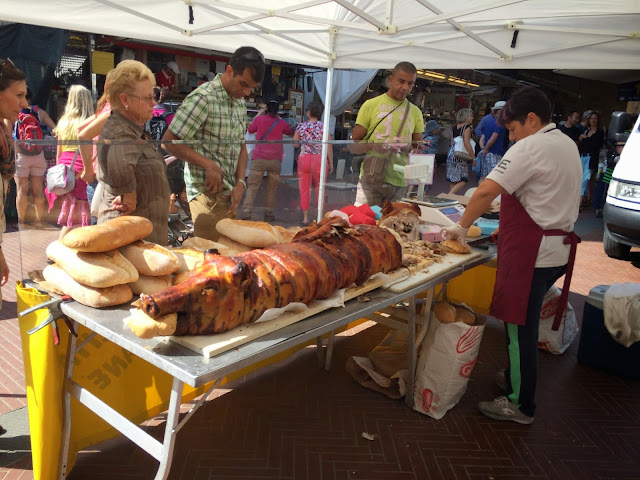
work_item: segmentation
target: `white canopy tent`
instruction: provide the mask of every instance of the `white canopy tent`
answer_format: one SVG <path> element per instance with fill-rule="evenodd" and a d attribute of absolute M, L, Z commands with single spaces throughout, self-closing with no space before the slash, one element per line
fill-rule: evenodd
<path fill-rule="evenodd" d="M 400 61 L 412 61 L 418 68 L 439 69 L 472 68 L 491 69 L 640 69 L 640 0 L 305 0 L 110 0 L 29 0 L 27 9 L 22 1 L 5 1 L 1 9 L 1 20 L 112 35 L 121 37 L 232 53 L 240 45 L 253 45 L 260 49 L 267 59 L 328 68 L 326 104 L 330 106 L 333 68 L 391 68 Z M 325 108 L 325 122 L 328 126 L 330 108 Z M 321 184 L 324 180 L 324 161 Z"/>

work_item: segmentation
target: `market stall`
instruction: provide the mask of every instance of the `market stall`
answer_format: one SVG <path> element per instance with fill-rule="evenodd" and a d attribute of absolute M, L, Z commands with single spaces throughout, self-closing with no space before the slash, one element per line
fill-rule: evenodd
<path fill-rule="evenodd" d="M 65 478 L 69 471 L 67 458 L 76 458 L 73 449 L 72 426 L 76 420 L 72 415 L 72 399 L 76 399 L 91 411 L 130 439 L 160 462 L 156 479 L 167 478 L 171 464 L 173 448 L 177 433 L 212 391 L 227 376 L 315 339 L 321 344 L 322 335 L 330 334 L 325 357 L 319 363 L 329 369 L 333 342 L 333 332 L 349 324 L 391 305 L 407 302 L 408 306 L 407 331 L 415 331 L 417 321 L 425 322 L 425 318 L 416 316 L 416 296 L 426 290 L 431 292 L 425 310 L 429 312 L 434 287 L 495 258 L 495 251 L 475 251 L 470 257 L 454 256 L 448 260 L 409 278 L 405 271 L 395 280 L 369 292 L 370 302 L 361 302 L 354 298 L 346 302 L 343 308 L 332 308 L 276 329 L 210 358 L 178 343 L 159 337 L 147 340 L 136 337 L 123 322 L 130 314 L 128 305 L 103 310 L 88 307 L 76 302 L 63 303 L 60 310 L 73 321 L 76 331 L 80 326 L 87 329 L 89 336 L 84 334 L 81 342 L 61 328 L 62 344 L 66 345 L 67 357 L 62 381 L 68 385 L 65 394 L 63 423 L 58 478 Z M 151 378 L 161 373 L 173 377 L 171 388 L 158 393 L 168 405 L 166 425 L 162 443 L 152 437 L 128 418 L 138 418 L 148 411 L 143 404 L 136 413 L 128 409 L 126 416 L 114 409 L 115 399 L 105 400 L 100 389 L 96 389 L 90 376 L 82 385 L 74 375 L 74 362 L 80 361 L 98 366 L 105 360 L 87 346 L 95 333 L 103 341 L 110 342 L 149 364 L 151 368 L 144 371 L 124 371 L 123 376 L 131 376 L 138 385 L 147 385 Z M 208 389 L 185 417 L 179 420 L 180 407 L 187 393 L 195 391 L 201 393 L 204 386 Z M 413 336 L 409 335 L 409 391 L 413 390 L 412 381 L 416 358 L 416 347 L 413 342 Z M 56 443 L 49 443 L 39 455 L 51 456 L 47 449 L 57 449 Z M 131 399 L 137 398 L 135 391 L 129 390 L 126 395 Z M 407 395 L 406 402 L 411 407 L 414 395 Z M 47 406 L 55 411 L 56 403 Z"/>

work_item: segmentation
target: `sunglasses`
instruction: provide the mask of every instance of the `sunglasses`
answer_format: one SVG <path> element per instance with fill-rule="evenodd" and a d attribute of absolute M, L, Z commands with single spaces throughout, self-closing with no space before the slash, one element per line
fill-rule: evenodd
<path fill-rule="evenodd" d="M 7 58 L 1 62 L 0 63 L 0 76 L 1 78 L 2 74 L 5 65 L 9 64 L 12 68 L 17 69 L 17 68 L 10 58 Z"/>
<path fill-rule="evenodd" d="M 237 60 L 244 59 L 254 62 L 259 61 L 264 64 L 265 62 L 264 56 L 259 52 L 257 51 L 252 51 L 244 54 L 240 56 Z"/>

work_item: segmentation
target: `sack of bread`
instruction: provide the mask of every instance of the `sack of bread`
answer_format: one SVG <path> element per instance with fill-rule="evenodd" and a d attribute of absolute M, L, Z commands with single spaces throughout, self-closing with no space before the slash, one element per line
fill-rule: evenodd
<path fill-rule="evenodd" d="M 237 251 L 230 247 L 214 241 L 207 239 L 199 237 L 191 237 L 182 242 L 182 247 L 195 249 L 203 252 L 207 250 L 214 249 L 218 251 L 222 255 L 228 256 L 232 256 L 238 253 Z"/>
<path fill-rule="evenodd" d="M 46 281 L 56 289 L 71 297 L 76 301 L 84 305 L 95 308 L 99 308 L 124 304 L 128 302 L 132 299 L 133 293 L 128 285 L 115 285 L 111 287 L 101 288 L 90 287 L 81 284 L 76 281 L 59 266 L 54 264 L 46 266 L 43 271 L 43 275 Z"/>
<path fill-rule="evenodd" d="M 460 306 L 456 306 L 444 301 L 434 303 L 433 309 L 436 319 L 442 323 L 448 323 L 461 322 L 470 325 L 474 325 L 476 322 L 476 317 L 474 313 L 468 309 Z"/>
<path fill-rule="evenodd" d="M 257 222 L 245 220 L 240 220 L 225 218 L 216 223 L 216 230 L 221 234 L 236 242 L 255 248 L 261 248 L 278 243 L 282 243 L 282 236 L 278 229 L 265 222 Z"/>
<path fill-rule="evenodd" d="M 149 276 L 140 274 L 138 280 L 135 281 L 128 284 L 134 295 L 149 294 L 153 294 L 173 285 L 170 275 L 154 276 Z"/>
<path fill-rule="evenodd" d="M 178 260 L 178 269 L 173 273 L 179 274 L 184 272 L 188 272 L 201 265 L 204 261 L 204 252 L 193 248 L 175 248 L 170 250 Z"/>
<path fill-rule="evenodd" d="M 471 252 L 471 248 L 468 244 L 464 244 L 457 240 L 451 239 L 442 241 L 442 245 L 448 253 L 461 254 L 467 254 Z"/>
<path fill-rule="evenodd" d="M 140 274 L 150 276 L 157 276 L 168 275 L 175 272 L 180 266 L 177 257 L 167 249 L 154 243 L 142 240 L 138 240 L 134 242 L 126 245 L 119 248 L 120 253 L 133 264 Z"/>
<path fill-rule="evenodd" d="M 84 252 L 104 252 L 115 249 L 146 237 L 152 233 L 153 227 L 151 221 L 143 217 L 125 215 L 112 219 L 102 224 L 82 227 L 74 229 L 65 234 L 61 239 L 61 243 L 66 246 Z"/>
<path fill-rule="evenodd" d="M 139 275 L 134 265 L 132 264 L 116 250 L 101 252 L 82 252 L 64 245 L 59 241 L 54 241 L 46 248 L 46 255 L 68 274 L 72 278 L 79 283 L 90 287 L 103 288 L 129 283 L 137 280 Z"/>

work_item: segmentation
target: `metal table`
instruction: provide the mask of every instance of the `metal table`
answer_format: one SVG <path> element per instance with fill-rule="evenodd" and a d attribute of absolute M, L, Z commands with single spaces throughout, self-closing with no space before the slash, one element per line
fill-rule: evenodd
<path fill-rule="evenodd" d="M 71 400 L 72 396 L 155 458 L 160 462 L 156 480 L 167 478 L 171 464 L 176 434 L 203 403 L 211 392 L 226 376 L 243 368 L 313 339 L 317 340 L 320 364 L 329 369 L 335 330 L 387 307 L 408 300 L 407 330 L 415 333 L 416 317 L 416 295 L 427 290 L 426 311 L 430 310 L 434 287 L 460 275 L 465 271 L 495 259 L 495 249 L 490 249 L 481 256 L 401 293 L 395 293 L 379 288 L 366 294 L 372 300 L 362 303 L 356 299 L 346 302 L 344 308 L 333 308 L 263 336 L 234 349 L 211 358 L 207 358 L 182 346 L 161 338 L 146 340 L 136 337 L 122 322 L 129 315 L 129 305 L 103 309 L 96 309 L 72 302 L 62 304 L 61 309 L 72 321 L 83 325 L 94 332 L 78 346 L 76 337 L 70 336 L 67 354 L 66 385 L 64 399 L 65 411 L 63 429 L 63 446 L 61 450 L 59 478 L 66 479 L 71 427 Z M 96 333 L 174 377 L 173 381 L 163 442 L 157 440 L 72 379 L 75 356 L 91 339 Z M 194 405 L 180 422 L 179 415 L 184 383 L 196 388 L 214 381 L 210 388 Z M 408 335 L 408 357 L 409 373 L 408 392 L 412 392 L 415 373 L 416 351 L 414 335 Z M 324 358 L 322 351 L 322 335 L 330 334 Z M 410 407 L 413 403 L 413 395 L 406 395 L 406 402 Z"/>

